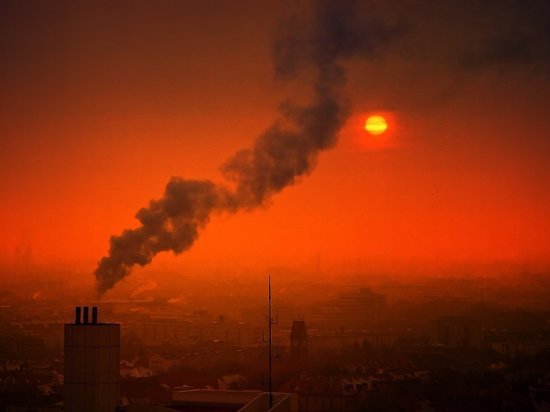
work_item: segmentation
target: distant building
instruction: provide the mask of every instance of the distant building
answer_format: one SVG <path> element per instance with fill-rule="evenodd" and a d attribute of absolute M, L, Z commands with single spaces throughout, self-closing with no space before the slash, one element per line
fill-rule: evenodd
<path fill-rule="evenodd" d="M 435 320 L 435 325 L 434 332 L 435 343 L 451 348 L 480 348 L 482 345 L 482 337 L 480 325 L 478 321 L 472 318 L 464 316 L 443 316 Z"/>
<path fill-rule="evenodd" d="M 231 375 L 226 375 L 218 377 L 217 380 L 218 388 L 222 390 L 239 390 L 244 389 L 249 387 L 249 383 L 248 379 L 244 376 L 239 374 L 229 374 Z"/>
<path fill-rule="evenodd" d="M 64 333 L 64 349 L 65 353 L 64 372 L 64 412 L 115 412 L 120 396 L 119 368 L 120 356 L 120 324 L 98 323 L 97 318 L 97 308 L 93 306 L 90 320 L 88 307 L 77 307 L 75 311 L 75 323 L 65 324 Z"/>
<path fill-rule="evenodd" d="M 303 373 L 290 379 L 282 388 L 298 395 L 299 407 L 300 412 L 346 412 L 380 410 L 417 410 L 413 407 L 417 400 L 417 389 L 422 380 L 426 378 L 426 371 L 403 370 L 398 368 L 391 370 L 385 370 L 381 367 L 377 370 L 360 370 L 355 367 L 350 370 L 339 369 L 331 371 L 327 369 L 323 372 L 317 373 Z M 395 402 L 394 408 L 386 408 L 376 404 L 376 400 L 385 398 Z"/>
<path fill-rule="evenodd" d="M 386 300 L 385 296 L 374 292 L 368 288 L 362 288 L 357 292 L 353 292 L 340 294 L 337 298 L 326 302 L 317 310 L 309 316 L 308 321 L 313 327 L 317 328 L 340 330 L 360 330 L 372 328 L 380 323 L 386 309 Z"/>
<path fill-rule="evenodd" d="M 156 373 L 162 373 L 166 372 L 171 369 L 175 368 L 182 365 L 181 359 L 176 358 L 168 355 L 164 355 L 157 353 L 153 353 L 149 358 L 149 369 Z"/>
<path fill-rule="evenodd" d="M 310 353 L 328 350 L 342 350 L 346 348 L 358 348 L 367 346 L 380 348 L 381 347 L 388 347 L 395 346 L 399 339 L 399 334 L 388 332 L 378 332 L 346 330 L 340 331 L 321 332 L 317 331 L 308 336 L 308 347 Z"/>
<path fill-rule="evenodd" d="M 248 324 L 225 320 L 215 320 L 199 317 L 194 317 L 187 320 L 164 318 L 153 319 L 125 324 L 125 332 L 137 336 L 142 340 L 142 344 L 149 347 L 158 347 L 167 344 L 174 344 L 191 346 L 196 344 L 211 343 L 215 342 L 237 347 L 252 347 L 260 345 L 262 341 L 261 328 Z"/>
<path fill-rule="evenodd" d="M 490 345 L 492 349 L 507 358 L 515 358 L 523 356 L 532 356 L 550 351 L 550 337 L 545 334 L 531 333 L 525 333 L 521 334 L 517 333 L 503 333 L 500 337 L 494 338 Z"/>
<path fill-rule="evenodd" d="M 292 327 L 290 335 L 290 348 L 291 356 L 294 361 L 302 362 L 306 360 L 307 358 L 308 341 L 307 330 L 304 320 L 293 320 Z"/>

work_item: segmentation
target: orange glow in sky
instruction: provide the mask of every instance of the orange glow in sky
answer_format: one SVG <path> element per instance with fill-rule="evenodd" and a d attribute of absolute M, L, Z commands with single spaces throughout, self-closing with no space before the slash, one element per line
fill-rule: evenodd
<path fill-rule="evenodd" d="M 17 6 L 3 27 L 10 45 L 5 50 L 1 71 L 0 150 L 0 266 L 76 267 L 91 276 L 99 259 L 107 252 L 110 237 L 137 226 L 136 212 L 161 196 L 171 175 L 226 184 L 219 167 L 237 151 L 248 147 L 274 120 L 279 104 L 289 97 L 308 98 L 300 83 L 284 86 L 274 81 L 271 57 L 272 33 L 290 2 L 268 1 L 260 7 L 243 2 L 222 2 L 213 9 L 209 2 L 170 2 L 155 8 L 155 2 L 138 2 L 120 11 L 115 4 L 82 2 L 63 13 L 49 10 L 66 3 L 33 3 L 36 7 Z M 235 214 L 216 213 L 191 249 L 178 257 L 163 252 L 147 270 L 213 267 L 250 267 L 260 271 L 270 267 L 315 268 L 316 256 L 336 271 L 343 267 L 406 270 L 406 262 L 512 262 L 528 265 L 548 264 L 550 247 L 550 115 L 550 80 L 520 65 L 508 71 L 495 67 L 463 69 L 448 52 L 447 40 L 471 45 L 484 36 L 455 36 L 460 32 L 434 18 L 429 28 L 445 34 L 425 41 L 430 51 L 421 50 L 418 55 L 436 57 L 409 61 L 410 54 L 389 48 L 384 58 L 349 62 L 346 90 L 353 112 L 339 134 L 338 144 L 321 154 L 313 171 L 274 197 L 265 207 Z M 427 35 L 419 28 L 418 43 Z"/>

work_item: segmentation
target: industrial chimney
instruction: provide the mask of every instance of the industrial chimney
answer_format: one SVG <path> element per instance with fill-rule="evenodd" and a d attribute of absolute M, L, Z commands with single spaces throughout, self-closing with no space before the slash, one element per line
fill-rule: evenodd
<path fill-rule="evenodd" d="M 84 324 L 88 324 L 89 316 L 89 309 L 86 305 L 86 307 L 84 307 L 84 315 L 83 322 Z"/>
<path fill-rule="evenodd" d="M 119 372 L 120 350 L 120 324 L 98 323 L 98 307 L 92 307 L 91 322 L 89 324 L 89 307 L 75 307 L 75 323 L 64 324 L 64 412 L 114 412 L 119 402 L 120 393 Z"/>
<path fill-rule="evenodd" d="M 75 310 L 75 324 L 80 324 L 81 322 L 81 307 L 76 307 Z"/>

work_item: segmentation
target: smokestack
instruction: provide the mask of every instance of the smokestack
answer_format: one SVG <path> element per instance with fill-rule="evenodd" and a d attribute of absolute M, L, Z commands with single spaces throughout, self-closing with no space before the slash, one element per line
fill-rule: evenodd
<path fill-rule="evenodd" d="M 98 316 L 98 308 L 96 307 L 92 307 L 92 324 L 97 324 Z"/>
<path fill-rule="evenodd" d="M 81 307 L 77 306 L 76 308 L 75 306 L 75 324 L 81 324 Z"/>
<path fill-rule="evenodd" d="M 120 372 L 119 368 L 120 356 L 120 324 L 107 323 L 93 324 L 74 324 L 70 323 L 64 325 L 64 352 L 65 356 L 64 369 L 64 412 L 114 412 L 117 408 L 120 396 Z M 92 306 L 92 323 L 97 312 L 97 308 Z M 89 312 L 89 307 L 83 307 L 86 319 Z"/>
<path fill-rule="evenodd" d="M 89 322 L 89 307 L 85 305 L 84 310 L 83 323 L 86 324 L 90 323 Z"/>

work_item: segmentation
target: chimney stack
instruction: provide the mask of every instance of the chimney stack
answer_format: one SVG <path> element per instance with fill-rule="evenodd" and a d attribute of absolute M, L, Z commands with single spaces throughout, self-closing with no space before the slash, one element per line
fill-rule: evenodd
<path fill-rule="evenodd" d="M 89 322 L 89 307 L 85 305 L 84 310 L 83 323 L 86 324 L 90 323 Z"/>
<path fill-rule="evenodd" d="M 78 325 L 85 324 L 89 324 L 98 325 L 98 307 L 95 306 L 91 308 L 91 320 L 90 317 L 90 308 L 87 306 L 82 307 L 78 306 L 75 309 L 75 324 Z"/>
<path fill-rule="evenodd" d="M 64 324 L 64 402 L 63 411 L 68 412 L 115 412 L 120 398 L 120 324 L 106 323 L 97 323 L 98 306 L 77 306 L 75 310 L 75 323 Z"/>
<path fill-rule="evenodd" d="M 92 307 L 92 324 L 97 324 L 98 314 L 98 308 L 96 307 Z"/>
<path fill-rule="evenodd" d="M 80 324 L 81 322 L 81 307 L 77 306 L 75 309 L 75 324 Z"/>

